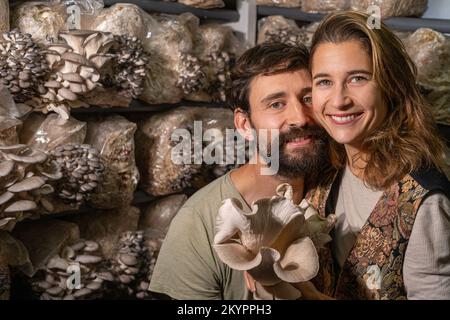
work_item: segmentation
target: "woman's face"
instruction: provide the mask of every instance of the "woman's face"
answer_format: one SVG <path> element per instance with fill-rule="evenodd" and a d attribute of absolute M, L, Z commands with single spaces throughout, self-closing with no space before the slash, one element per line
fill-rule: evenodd
<path fill-rule="evenodd" d="M 329 43 L 322 43 L 317 47 L 312 60 L 312 75 L 313 79 L 312 92 L 313 110 L 316 120 L 324 127 L 331 137 L 339 143 L 358 148 L 371 131 L 379 127 L 386 117 L 387 107 L 383 100 L 381 90 L 373 78 L 371 57 L 359 41 L 352 40 L 337 44 Z"/>

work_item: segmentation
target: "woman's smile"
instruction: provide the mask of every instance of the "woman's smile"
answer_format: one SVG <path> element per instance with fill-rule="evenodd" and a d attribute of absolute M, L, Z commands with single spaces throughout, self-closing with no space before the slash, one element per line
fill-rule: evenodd
<path fill-rule="evenodd" d="M 362 118 L 363 114 L 363 112 L 357 112 L 357 113 L 337 114 L 329 114 L 327 115 L 333 124 L 341 126 L 344 125 L 349 125 L 353 124 Z"/>

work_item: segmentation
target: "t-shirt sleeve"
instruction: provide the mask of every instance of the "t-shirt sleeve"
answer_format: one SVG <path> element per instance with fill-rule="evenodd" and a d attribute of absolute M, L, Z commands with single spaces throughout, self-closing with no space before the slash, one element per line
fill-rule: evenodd
<path fill-rule="evenodd" d="M 174 299 L 182 300 L 187 299 L 195 300 L 200 299 L 204 300 L 211 299 L 222 299 L 221 292 L 211 245 L 206 226 L 200 216 L 190 207 L 183 207 L 177 214 L 172 222 L 159 254 L 152 277 L 149 290 L 167 295 Z"/>
<path fill-rule="evenodd" d="M 426 197 L 423 201 L 418 210 L 406 252 L 403 269 L 404 275 L 404 281 L 408 299 L 450 299 L 450 201 L 443 193 L 433 193 Z"/>

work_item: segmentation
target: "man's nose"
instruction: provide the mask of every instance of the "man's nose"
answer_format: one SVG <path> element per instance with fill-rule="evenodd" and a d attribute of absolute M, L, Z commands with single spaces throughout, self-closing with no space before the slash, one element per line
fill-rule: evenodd
<path fill-rule="evenodd" d="M 286 123 L 290 126 L 297 126 L 302 127 L 313 122 L 313 120 L 312 116 L 307 108 L 299 102 L 296 102 L 291 104 L 288 108 L 287 119 Z"/>

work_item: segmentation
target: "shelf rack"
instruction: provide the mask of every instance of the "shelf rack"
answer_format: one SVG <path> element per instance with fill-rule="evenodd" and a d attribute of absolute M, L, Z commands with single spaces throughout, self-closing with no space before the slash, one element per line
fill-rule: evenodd
<path fill-rule="evenodd" d="M 450 20 L 423 18 L 401 17 L 393 17 L 382 21 L 389 27 L 401 31 L 414 31 L 419 28 L 430 28 L 443 33 L 450 33 Z M 280 15 L 293 20 L 311 22 L 317 22 L 323 19 L 326 14 L 314 13 L 307 13 L 303 12 L 299 9 L 264 6 L 257 6 L 257 13 L 259 17 L 274 15 Z"/>
<path fill-rule="evenodd" d="M 117 3 L 126 3 L 133 4 L 137 5 L 147 12 L 156 12 L 170 14 L 179 14 L 189 12 L 195 15 L 201 19 L 210 19 L 223 21 L 228 22 L 235 22 L 239 21 L 240 16 L 238 10 L 222 9 L 201 9 L 188 6 L 175 2 L 158 1 L 148 0 L 104 0 L 105 6 L 109 6 L 113 5 Z"/>
<path fill-rule="evenodd" d="M 90 114 L 110 114 L 117 113 L 121 114 L 138 113 L 149 113 L 167 111 L 175 108 L 184 106 L 191 107 L 195 106 L 196 107 L 221 108 L 226 108 L 226 104 L 218 102 L 204 102 L 182 101 L 177 103 L 171 104 L 156 104 L 154 105 L 148 104 L 139 100 L 133 100 L 129 107 L 98 107 L 80 108 L 76 108 L 71 110 L 71 114 L 75 115 Z"/>

